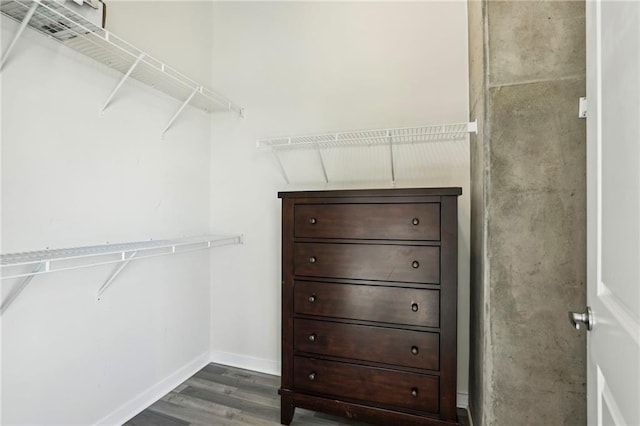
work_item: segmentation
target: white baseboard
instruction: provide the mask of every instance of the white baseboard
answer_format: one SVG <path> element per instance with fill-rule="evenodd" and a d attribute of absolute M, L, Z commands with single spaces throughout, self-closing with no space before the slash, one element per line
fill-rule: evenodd
<path fill-rule="evenodd" d="M 210 362 L 260 372 L 279 376 L 281 372 L 280 364 L 276 361 L 253 357 L 232 353 L 220 351 L 212 351 L 211 353 Z"/>
<path fill-rule="evenodd" d="M 207 352 L 200 355 L 178 370 L 133 398 L 97 422 L 95 426 L 102 426 L 121 425 L 154 403 L 205 366 L 210 362 L 210 354 Z"/>
<path fill-rule="evenodd" d="M 457 402 L 456 406 L 459 408 L 463 408 L 467 410 L 468 410 L 469 405 L 468 398 L 468 393 L 464 393 L 458 392 L 457 395 Z"/>

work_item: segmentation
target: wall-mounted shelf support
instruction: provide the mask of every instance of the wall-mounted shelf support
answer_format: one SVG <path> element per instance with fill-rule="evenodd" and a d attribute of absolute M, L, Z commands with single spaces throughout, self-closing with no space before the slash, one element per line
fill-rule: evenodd
<path fill-rule="evenodd" d="M 126 253 L 122 253 L 122 262 L 115 269 L 111 275 L 99 289 L 97 293 L 98 300 L 102 294 L 110 285 L 117 277 L 129 264 L 133 260 L 137 254 L 137 251 L 132 252 L 127 259 Z"/>
<path fill-rule="evenodd" d="M 185 100 L 181 106 L 173 116 L 170 120 L 169 122 L 162 132 L 162 137 L 164 137 L 164 135 L 174 122 L 180 114 L 193 98 L 196 94 L 197 93 L 202 91 L 202 87 L 195 87 L 190 96 Z"/>
<path fill-rule="evenodd" d="M 115 263 L 119 264 L 98 291 L 100 297 L 131 261 L 160 256 L 183 253 L 234 244 L 243 244 L 243 235 L 227 236 L 208 235 L 208 236 L 184 238 L 169 240 L 155 240 L 116 244 L 110 244 L 62 249 L 6 254 L 0 255 L 0 280 L 23 278 L 14 288 L 0 306 L 0 314 L 5 312 L 8 308 L 35 276 L 47 273 L 72 270 L 95 266 Z M 30 271 L 23 271 L 31 266 Z"/>
<path fill-rule="evenodd" d="M 0 62 L 0 71 L 4 65 L 12 50 L 33 16 L 40 2 L 39 0 L 34 0 L 21 22 L 19 27 L 11 42 L 7 48 Z"/>
<path fill-rule="evenodd" d="M 279 155 L 278 150 L 273 150 L 273 153 L 282 175 L 284 179 L 287 184 L 291 184 L 290 183 L 286 170 L 283 165 Z"/>
<path fill-rule="evenodd" d="M 290 180 L 279 153 L 295 149 L 314 149 L 317 154 L 325 181 L 329 182 L 325 160 L 322 154 L 323 150 L 345 147 L 352 148 L 357 147 L 388 146 L 391 181 L 394 185 L 396 181 L 396 164 L 394 151 L 396 147 L 404 145 L 466 140 L 468 133 L 477 133 L 477 121 L 473 122 L 401 128 L 370 130 L 356 131 L 322 134 L 298 136 L 292 136 L 258 139 L 256 144 L 259 149 L 269 149 L 273 152 L 285 182 L 289 184 Z"/>
<path fill-rule="evenodd" d="M 324 178 L 326 183 L 330 182 L 329 181 L 324 161 L 320 148 L 321 147 L 317 144 L 315 145 L 318 156 L 322 170 Z"/>
<path fill-rule="evenodd" d="M 28 285 L 37 273 L 39 273 L 45 267 L 45 262 L 39 262 L 32 271 L 32 274 L 25 277 L 21 282 L 17 284 L 0 306 L 0 316 L 3 313 Z"/>
<path fill-rule="evenodd" d="M 395 185 L 395 168 L 394 164 L 393 145 L 393 139 L 389 130 L 387 133 L 389 148 L 389 157 L 390 163 L 391 177 L 391 181 L 392 185 Z"/>
<path fill-rule="evenodd" d="M 111 93 L 100 110 L 101 114 L 106 108 L 124 83 L 129 77 L 136 67 L 138 65 L 145 55 L 145 53 L 141 53 L 134 62 Z"/>

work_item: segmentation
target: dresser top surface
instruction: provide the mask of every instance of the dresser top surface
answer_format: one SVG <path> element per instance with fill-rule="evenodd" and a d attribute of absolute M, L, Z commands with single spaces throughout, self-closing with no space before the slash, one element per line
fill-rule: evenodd
<path fill-rule="evenodd" d="M 342 190 L 324 190 L 302 191 L 278 192 L 278 198 L 316 198 L 339 197 L 387 197 L 410 196 L 458 196 L 462 194 L 462 187 L 441 187 L 439 188 L 410 188 L 376 189 Z"/>

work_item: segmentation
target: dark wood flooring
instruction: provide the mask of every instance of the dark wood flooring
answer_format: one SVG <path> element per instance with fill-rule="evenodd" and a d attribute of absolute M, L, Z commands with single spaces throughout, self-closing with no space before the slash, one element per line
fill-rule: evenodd
<path fill-rule="evenodd" d="M 216 364 L 209 364 L 190 378 L 142 412 L 127 422 L 126 426 L 235 426 L 280 425 L 280 401 L 277 392 L 280 381 L 280 377 Z M 354 426 L 367 424 L 342 418 L 297 408 L 291 426 L 332 426 L 345 425 Z M 462 426 L 469 426 L 465 410 L 458 409 Z"/>

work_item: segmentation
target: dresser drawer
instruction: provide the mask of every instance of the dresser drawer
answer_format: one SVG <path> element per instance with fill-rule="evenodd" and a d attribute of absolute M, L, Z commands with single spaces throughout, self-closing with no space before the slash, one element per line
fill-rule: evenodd
<path fill-rule="evenodd" d="M 440 279 L 440 248 L 433 246 L 414 246 L 371 244 L 294 243 L 294 274 L 300 276 L 327 277 L 338 278 L 391 281 L 438 284 Z"/>
<path fill-rule="evenodd" d="M 310 281 L 294 281 L 294 309 L 297 314 L 302 314 L 390 323 L 422 326 L 439 328 L 440 309 L 440 295 L 439 290 L 415 289 L 392 287 L 314 282 Z"/>
<path fill-rule="evenodd" d="M 435 333 L 414 331 L 389 328 L 300 319 L 295 319 L 294 324 L 294 349 L 297 351 L 376 362 L 433 370 L 439 370 L 439 334 Z"/>
<path fill-rule="evenodd" d="M 361 400 L 381 404 L 437 413 L 439 408 L 438 400 L 439 396 L 439 380 L 437 376 L 404 372 L 392 370 L 296 356 L 294 360 L 294 387 L 303 390 L 356 400 Z"/>
<path fill-rule="evenodd" d="M 440 203 L 421 203 L 419 204 L 303 204 L 295 206 L 295 236 L 310 238 L 394 239 L 399 240 L 440 240 Z"/>

